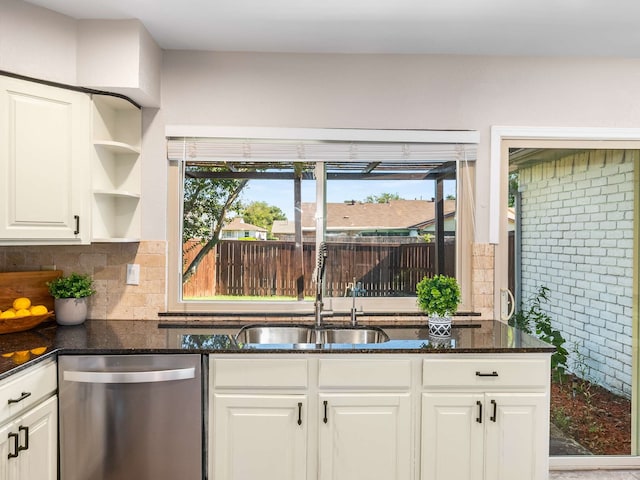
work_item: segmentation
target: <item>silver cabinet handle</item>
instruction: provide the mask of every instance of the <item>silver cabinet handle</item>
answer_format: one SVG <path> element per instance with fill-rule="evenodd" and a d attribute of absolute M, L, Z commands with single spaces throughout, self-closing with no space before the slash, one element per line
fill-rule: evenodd
<path fill-rule="evenodd" d="M 64 371 L 64 380 L 73 382 L 105 384 L 122 383 L 140 383 L 163 382 L 195 378 L 195 367 L 189 367 L 191 368 L 150 371 L 114 372 L 78 371 Z"/>

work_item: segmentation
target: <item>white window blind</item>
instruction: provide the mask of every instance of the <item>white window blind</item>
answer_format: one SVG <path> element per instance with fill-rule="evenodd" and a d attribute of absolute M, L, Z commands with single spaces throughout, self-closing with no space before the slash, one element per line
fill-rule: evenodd
<path fill-rule="evenodd" d="M 454 161 L 475 161 L 476 154 L 475 132 L 461 132 L 463 135 L 437 135 L 450 132 L 435 132 L 436 135 L 421 135 L 425 137 L 433 137 L 434 141 L 405 141 L 405 139 L 420 138 L 420 133 L 434 133 L 429 131 L 407 131 L 337 130 L 336 139 L 328 138 L 334 130 L 308 130 L 308 138 L 304 138 L 305 129 L 285 129 L 281 132 L 276 129 L 267 129 L 272 134 L 295 132 L 294 138 L 265 138 L 262 134 L 258 137 L 176 136 L 167 136 L 167 156 L 169 161 L 232 162 L 312 161 L 343 162 L 373 162 L 380 161 L 410 163 L 414 162 L 439 164 Z M 449 137 L 460 138 L 464 141 L 456 142 L 445 142 L 436 140 Z M 376 137 L 392 138 L 397 135 L 398 140 L 389 140 L 377 141 Z M 255 133 L 255 129 L 250 130 L 246 133 Z"/>

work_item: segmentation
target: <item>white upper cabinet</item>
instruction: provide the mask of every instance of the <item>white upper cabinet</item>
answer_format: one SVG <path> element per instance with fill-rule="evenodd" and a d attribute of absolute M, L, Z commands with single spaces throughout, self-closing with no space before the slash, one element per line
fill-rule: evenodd
<path fill-rule="evenodd" d="M 84 244 L 92 242 L 126 242 L 139 241 L 141 236 L 141 168 L 140 164 L 141 110 L 125 98 L 104 94 L 93 94 L 0 75 L 0 206 L 0 245 L 27 245 Z"/>
<path fill-rule="evenodd" d="M 90 125 L 90 99 L 85 93 L 34 83 L 0 75 L 0 199 L 0 244 L 6 245 L 47 244 L 76 244 L 89 243 L 91 236 L 90 208 L 88 192 L 90 147 L 88 140 Z"/>
<path fill-rule="evenodd" d="M 141 225 L 140 218 L 141 178 L 140 155 L 141 129 L 141 112 L 139 108 L 123 98 L 105 95 L 93 95 L 92 140 L 94 150 L 92 170 L 92 211 L 93 215 L 92 240 L 96 242 L 116 242 L 139 241 Z"/>

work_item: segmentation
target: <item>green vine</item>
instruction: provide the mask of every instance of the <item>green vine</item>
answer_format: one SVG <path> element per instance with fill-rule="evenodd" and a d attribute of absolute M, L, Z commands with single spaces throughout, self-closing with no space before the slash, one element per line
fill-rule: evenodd
<path fill-rule="evenodd" d="M 557 349 L 551 358 L 551 367 L 552 371 L 558 380 L 562 379 L 567 369 L 567 365 L 569 353 L 564 346 L 566 341 L 558 329 L 553 328 L 551 318 L 542 308 L 542 304 L 549 301 L 548 295 L 549 289 L 544 286 L 540 286 L 537 292 L 528 301 L 526 306 L 523 304 L 516 314 L 509 320 L 509 324 L 518 328 L 528 333 L 533 334 L 542 340 L 554 346 Z"/>

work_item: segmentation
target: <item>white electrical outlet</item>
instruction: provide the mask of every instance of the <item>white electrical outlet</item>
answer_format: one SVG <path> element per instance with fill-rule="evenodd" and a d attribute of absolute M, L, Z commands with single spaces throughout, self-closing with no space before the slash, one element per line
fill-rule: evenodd
<path fill-rule="evenodd" d="M 140 279 L 140 264 L 127 264 L 126 284 L 131 285 L 139 285 Z"/>

